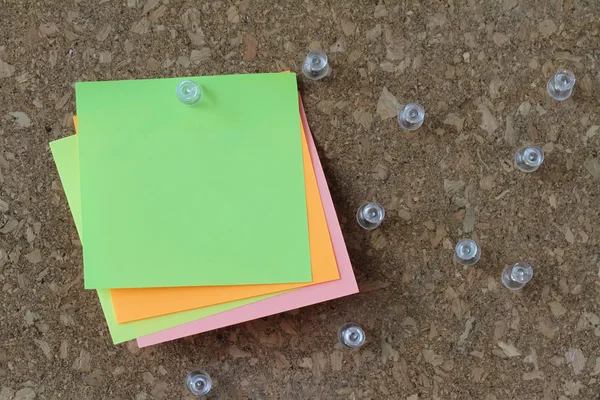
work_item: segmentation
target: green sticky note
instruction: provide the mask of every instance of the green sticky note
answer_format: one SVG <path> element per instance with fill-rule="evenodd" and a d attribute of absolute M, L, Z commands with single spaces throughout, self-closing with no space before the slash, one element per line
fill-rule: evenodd
<path fill-rule="evenodd" d="M 77 83 L 76 94 L 79 134 L 82 228 L 86 241 L 84 252 L 84 279 L 86 288 L 131 288 L 312 282 L 296 77 L 290 73 L 276 73 L 186 78 L 201 84 L 204 94 L 202 100 L 194 106 L 183 105 L 176 96 L 176 88 L 183 78 Z"/>
<path fill-rule="evenodd" d="M 81 217 L 80 174 L 79 173 L 77 136 L 74 135 L 51 142 L 50 147 L 53 155 L 55 159 L 55 163 L 66 195 L 68 204 L 75 223 L 76 229 L 81 240 L 82 236 Z"/>
<path fill-rule="evenodd" d="M 141 336 L 156 332 L 219 313 L 280 294 L 280 293 L 265 295 L 177 313 L 121 324 L 117 324 L 109 289 L 101 289 L 97 291 L 112 339 L 115 344 L 134 339 Z M 50 143 L 51 149 L 71 211 L 78 232 L 83 243 L 81 224 L 80 184 L 79 175 L 77 136 L 70 136 Z"/>

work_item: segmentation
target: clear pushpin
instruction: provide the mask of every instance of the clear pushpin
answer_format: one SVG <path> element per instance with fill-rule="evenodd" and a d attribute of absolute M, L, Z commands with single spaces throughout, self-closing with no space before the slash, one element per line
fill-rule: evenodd
<path fill-rule="evenodd" d="M 348 348 L 355 349 L 361 347 L 365 342 L 366 338 L 365 333 L 361 327 L 354 323 L 345 323 L 339 328 L 338 333 L 338 337 L 341 344 Z"/>
<path fill-rule="evenodd" d="M 481 252 L 480 248 L 474 240 L 468 239 L 464 239 L 459 241 L 455 249 L 455 256 L 459 263 L 465 266 L 471 266 L 477 263 L 481 256 Z"/>
<path fill-rule="evenodd" d="M 415 130 L 422 126 L 424 119 L 425 113 L 424 109 L 420 104 L 414 103 L 410 103 L 405 106 L 398 114 L 398 122 L 402 129 L 408 130 L 410 131 Z"/>
<path fill-rule="evenodd" d="M 551 77 L 547 83 L 547 90 L 550 96 L 554 99 L 560 101 L 566 100 L 572 94 L 574 85 L 576 80 L 573 72 L 569 70 L 564 69 L 560 69 L 553 77 Z"/>
<path fill-rule="evenodd" d="M 502 282 L 508 289 L 513 290 L 518 290 L 522 288 L 526 283 L 530 281 L 533 276 L 533 269 L 530 264 L 524 263 L 518 263 L 511 266 L 507 266 L 504 270 L 502 274 Z"/>
<path fill-rule="evenodd" d="M 186 385 L 190 392 L 196 396 L 200 397 L 205 395 L 209 393 L 212 387 L 212 380 L 208 374 L 208 373 L 200 371 L 193 371 L 188 374 L 186 378 Z"/>
<path fill-rule="evenodd" d="M 544 159 L 544 155 L 543 151 L 540 147 L 536 146 L 529 146 L 519 149 L 515 154 L 515 163 L 518 169 L 524 172 L 530 173 L 536 171 L 542 163 Z"/>
<path fill-rule="evenodd" d="M 319 50 L 314 50 L 309 52 L 306 58 L 303 63 L 302 70 L 306 77 L 312 80 L 317 80 L 321 79 L 325 77 L 329 74 L 329 70 L 328 57 L 323 51 Z"/>
<path fill-rule="evenodd" d="M 193 81 L 188 80 L 184 80 L 178 84 L 176 91 L 177 96 L 180 101 L 184 104 L 190 106 L 194 105 L 200 101 L 203 95 L 203 90 L 201 86 L 197 83 Z"/>
<path fill-rule="evenodd" d="M 385 215 L 385 211 L 382 205 L 375 202 L 371 202 L 360 207 L 357 212 L 357 222 L 363 229 L 370 230 L 377 229 L 375 228 L 379 227 Z"/>

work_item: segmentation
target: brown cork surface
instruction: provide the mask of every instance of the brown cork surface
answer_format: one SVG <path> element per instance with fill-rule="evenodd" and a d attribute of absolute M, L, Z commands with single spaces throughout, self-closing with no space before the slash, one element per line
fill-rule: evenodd
<path fill-rule="evenodd" d="M 210 399 L 525 399 L 597 399 L 600 392 L 600 114 L 599 109 L 600 3 L 593 0 L 480 0 L 322 1 L 40 0 L 4 0 L 0 10 L 0 400 L 65 399 L 190 399 L 182 384 L 188 371 L 199 367 L 211 373 L 216 383 Z M 141 350 L 134 343 L 112 346 L 95 292 L 82 290 L 82 250 L 47 143 L 73 133 L 74 82 L 81 81 L 300 70 L 302 59 L 310 48 L 323 48 L 329 55 L 333 75 L 316 83 L 299 76 L 299 83 L 362 294 Z M 578 78 L 573 96 L 565 102 L 551 101 L 545 91 L 546 82 L 559 66 L 571 67 Z M 536 275 L 522 292 L 508 292 L 499 281 L 503 266 L 519 261 L 532 263 Z M 388 211 L 382 228 L 369 233 L 355 223 L 355 210 L 367 199 L 383 203 Z M 544 148 L 547 160 L 535 174 L 525 174 L 513 167 L 515 149 L 531 142 Z M 361 324 L 368 334 L 367 345 L 353 353 L 336 346 L 336 329 L 347 320 Z M 398 106 L 414 101 L 424 105 L 427 117 L 422 128 L 409 134 L 400 130 L 394 118 Z M 453 261 L 453 246 L 461 237 L 473 237 L 482 245 L 483 257 L 475 268 L 464 268 Z M 177 205 L 164 198 L 165 208 Z"/>

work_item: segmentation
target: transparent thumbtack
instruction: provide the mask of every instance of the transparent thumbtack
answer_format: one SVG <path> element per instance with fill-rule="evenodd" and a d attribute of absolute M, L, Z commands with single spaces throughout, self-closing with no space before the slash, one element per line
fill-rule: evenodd
<path fill-rule="evenodd" d="M 200 101 L 203 95 L 203 90 L 201 86 L 197 83 L 193 81 L 188 80 L 184 80 L 178 84 L 176 91 L 177 96 L 180 101 L 184 104 L 190 106 L 194 105 Z"/>
<path fill-rule="evenodd" d="M 542 163 L 544 159 L 544 155 L 543 151 L 540 147 L 534 146 L 529 146 L 519 149 L 515 154 L 515 163 L 518 169 L 524 172 L 530 173 L 536 171 Z"/>
<path fill-rule="evenodd" d="M 209 393 L 212 387 L 212 380 L 208 374 L 208 373 L 200 371 L 193 371 L 188 374 L 186 378 L 186 385 L 190 392 L 196 396 L 200 397 L 205 395 Z"/>
<path fill-rule="evenodd" d="M 312 80 L 318 80 L 326 77 L 329 73 L 328 57 L 323 51 L 319 50 L 314 50 L 309 52 L 306 58 L 303 63 L 302 70 L 306 77 Z"/>
<path fill-rule="evenodd" d="M 405 106 L 398 114 L 398 122 L 401 128 L 410 131 L 415 130 L 422 126 L 424 119 L 425 113 L 424 109 L 420 104 L 414 103 L 410 103 Z"/>
<path fill-rule="evenodd" d="M 547 83 L 547 90 L 550 96 L 554 99 L 560 101 L 566 100 L 572 94 L 574 85 L 576 80 L 573 72 L 569 70 L 564 69 L 560 69 L 553 77 L 551 77 Z"/>
<path fill-rule="evenodd" d="M 355 349 L 361 347 L 365 342 L 366 338 L 365 333 L 361 327 L 354 323 L 345 323 L 339 328 L 338 333 L 338 337 L 341 344 L 348 348 Z"/>
<path fill-rule="evenodd" d="M 522 288 L 526 283 L 530 281 L 533 276 L 533 269 L 530 264 L 524 263 L 518 263 L 511 266 L 507 266 L 504 270 L 502 274 L 502 282 L 508 289 L 513 290 L 518 290 Z"/>
<path fill-rule="evenodd" d="M 465 266 L 471 266 L 477 263 L 481 256 L 481 252 L 480 248 L 474 240 L 468 239 L 464 239 L 459 241 L 455 249 L 455 256 L 459 263 Z"/>
<path fill-rule="evenodd" d="M 377 229 L 375 228 L 379 227 L 385 215 L 385 211 L 382 205 L 375 202 L 371 202 L 360 207 L 357 212 L 357 222 L 363 229 L 370 230 Z"/>

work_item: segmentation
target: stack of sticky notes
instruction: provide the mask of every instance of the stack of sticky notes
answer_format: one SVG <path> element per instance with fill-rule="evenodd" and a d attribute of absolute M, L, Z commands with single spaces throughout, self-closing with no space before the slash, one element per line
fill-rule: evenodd
<path fill-rule="evenodd" d="M 183 78 L 76 83 L 76 134 L 50 143 L 50 145 L 83 248 L 84 288 L 97 290 L 114 344 L 137 338 L 142 347 L 349 295 L 358 291 L 332 200 L 298 94 L 295 73 L 275 73 L 185 78 L 201 85 L 204 94 L 200 102 L 190 107 L 176 97 L 176 88 Z"/>

